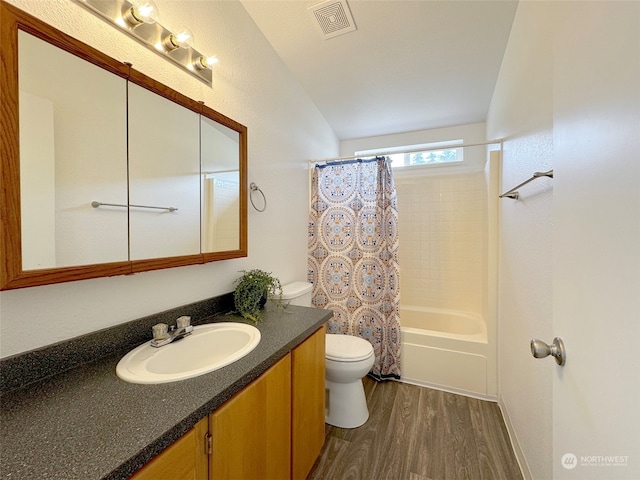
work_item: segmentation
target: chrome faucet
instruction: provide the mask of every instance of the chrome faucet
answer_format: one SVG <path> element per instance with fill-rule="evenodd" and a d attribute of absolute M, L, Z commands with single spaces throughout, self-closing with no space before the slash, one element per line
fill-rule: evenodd
<path fill-rule="evenodd" d="M 187 316 L 181 316 L 176 321 L 176 326 L 172 326 L 170 330 L 167 325 L 168 324 L 162 323 L 157 324 L 152 327 L 153 337 L 150 343 L 151 346 L 156 347 L 161 347 L 186 336 L 191 334 L 193 330 L 193 327 L 190 323 L 191 317 Z"/>

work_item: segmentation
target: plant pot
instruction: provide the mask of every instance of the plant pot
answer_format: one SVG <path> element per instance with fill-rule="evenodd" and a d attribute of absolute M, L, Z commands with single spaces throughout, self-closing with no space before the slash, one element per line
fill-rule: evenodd
<path fill-rule="evenodd" d="M 265 292 L 260 299 L 259 304 L 259 306 L 261 309 L 264 308 L 265 305 L 267 301 L 267 295 Z"/>

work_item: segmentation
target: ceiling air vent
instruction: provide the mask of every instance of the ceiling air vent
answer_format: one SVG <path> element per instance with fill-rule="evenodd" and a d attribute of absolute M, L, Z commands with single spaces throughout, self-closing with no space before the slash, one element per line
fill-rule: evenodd
<path fill-rule="evenodd" d="M 350 32 L 355 31 L 356 27 L 348 5 L 346 0 L 328 0 L 308 8 L 308 10 L 315 20 L 315 22 L 323 38 L 327 39 Z"/>

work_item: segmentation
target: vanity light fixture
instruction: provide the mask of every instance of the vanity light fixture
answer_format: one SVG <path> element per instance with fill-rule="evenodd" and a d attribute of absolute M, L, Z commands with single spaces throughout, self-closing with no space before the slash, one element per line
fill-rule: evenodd
<path fill-rule="evenodd" d="M 76 0 L 76 2 L 113 24 L 139 41 L 144 45 L 182 68 L 211 86 L 212 82 L 212 73 L 211 66 L 218 62 L 216 57 L 209 57 L 196 50 L 193 45 L 193 33 L 185 27 L 172 31 L 162 25 L 158 20 L 158 9 L 153 0 Z"/>

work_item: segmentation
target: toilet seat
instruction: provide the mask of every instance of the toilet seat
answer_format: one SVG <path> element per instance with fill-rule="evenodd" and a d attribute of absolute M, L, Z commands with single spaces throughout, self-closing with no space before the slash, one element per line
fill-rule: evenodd
<path fill-rule="evenodd" d="M 373 355 L 373 347 L 369 342 L 361 338 L 349 335 L 333 334 L 326 334 L 326 340 L 325 353 L 326 359 L 341 362 L 357 362 L 367 359 Z"/>

